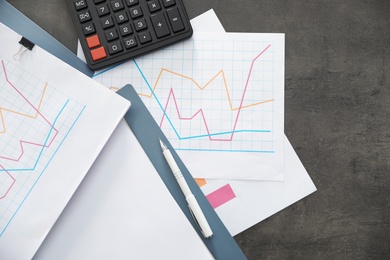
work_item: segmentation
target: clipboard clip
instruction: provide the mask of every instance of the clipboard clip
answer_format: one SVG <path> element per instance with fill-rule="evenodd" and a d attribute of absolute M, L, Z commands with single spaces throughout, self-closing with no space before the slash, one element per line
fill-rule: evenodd
<path fill-rule="evenodd" d="M 189 210 L 195 222 L 202 234 L 205 238 L 209 238 L 213 236 L 213 232 L 211 230 L 209 226 L 205 220 L 200 222 L 198 220 L 196 216 L 196 214 L 192 209 L 190 205 L 188 205 Z M 202 214 L 203 216 L 203 213 Z"/>
<path fill-rule="evenodd" d="M 14 60 L 19 61 L 21 60 L 22 56 L 25 52 L 25 51 L 29 50 L 31 51 L 35 45 L 35 44 L 30 41 L 24 37 L 22 37 L 22 38 L 19 42 L 21 45 L 18 52 L 14 55 L 13 56 Z"/>

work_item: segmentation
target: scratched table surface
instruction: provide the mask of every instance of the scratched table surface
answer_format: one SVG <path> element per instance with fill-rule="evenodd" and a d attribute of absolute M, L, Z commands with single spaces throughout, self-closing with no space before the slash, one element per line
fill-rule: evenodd
<path fill-rule="evenodd" d="M 317 187 L 318 191 L 241 233 L 234 237 L 248 259 L 390 259 L 390 0 L 328 0 L 324 1 L 246 0 L 237 1 L 227 0 L 200 0 L 196 1 L 184 0 L 190 19 L 213 8 L 227 32 L 271 32 L 285 33 L 285 133 Z M 76 53 L 77 37 L 64 0 L 38 1 L 9 0 L 10 3 L 52 35 L 72 51 Z"/>

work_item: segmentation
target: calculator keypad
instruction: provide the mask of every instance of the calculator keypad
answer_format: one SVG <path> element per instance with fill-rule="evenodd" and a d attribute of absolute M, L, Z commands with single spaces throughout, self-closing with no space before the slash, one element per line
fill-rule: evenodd
<path fill-rule="evenodd" d="M 192 29 L 182 1 L 176 0 L 67 0 L 80 41 L 87 59 L 88 65 L 93 69 L 99 69 L 138 56 L 174 43 L 189 37 L 192 35 Z"/>

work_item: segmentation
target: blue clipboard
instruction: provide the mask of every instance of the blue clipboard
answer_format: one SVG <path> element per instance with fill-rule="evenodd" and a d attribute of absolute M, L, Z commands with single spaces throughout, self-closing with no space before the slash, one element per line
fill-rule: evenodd
<path fill-rule="evenodd" d="M 92 77 L 94 73 L 91 69 L 72 52 L 32 21 L 11 5 L 4 0 L 0 0 L 0 22 L 37 45 L 83 73 L 90 77 Z"/>
<path fill-rule="evenodd" d="M 131 85 L 126 85 L 116 93 L 131 101 L 131 106 L 124 118 L 136 137 L 163 181 L 174 198 L 205 244 L 215 259 L 232 259 L 236 260 L 247 259 L 224 225 L 198 186 L 188 170 L 175 151 L 134 89 Z M 170 150 L 178 165 L 191 190 L 198 201 L 213 231 L 213 236 L 210 238 L 204 238 L 200 231 L 191 214 L 184 196 L 163 155 L 160 147 L 159 138 L 163 141 Z"/>

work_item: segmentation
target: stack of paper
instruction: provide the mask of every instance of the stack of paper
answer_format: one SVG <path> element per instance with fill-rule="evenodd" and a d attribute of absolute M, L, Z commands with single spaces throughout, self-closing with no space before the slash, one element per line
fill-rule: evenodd
<path fill-rule="evenodd" d="M 211 254 L 189 222 L 167 189 L 128 125 L 122 120 L 81 185 L 35 256 L 36 259 L 178 259 L 213 259 Z"/>
<path fill-rule="evenodd" d="M 19 42 L 23 37 L 0 23 L 0 204 L 0 259 L 31 259 L 55 222 L 131 104 L 126 100 L 109 91 L 101 85 L 58 59 L 36 45 L 30 50 L 26 49 L 22 56 L 18 55 L 24 48 Z"/>
<path fill-rule="evenodd" d="M 210 11 L 192 20 L 194 34 L 192 38 L 183 42 L 112 68 L 96 73 L 93 79 L 114 90 L 130 83 L 134 86 L 155 119 L 199 184 L 207 197 L 233 236 L 315 191 L 314 185 L 284 134 L 284 34 L 240 33 L 226 33 L 214 12 Z"/>
<path fill-rule="evenodd" d="M 128 258 L 211 259 L 211 255 L 168 191 L 125 122 L 121 123 L 77 192 L 71 197 L 128 108 L 129 103 L 107 89 L 117 89 L 129 83 L 133 84 L 151 113 L 197 181 L 202 190 L 232 235 L 237 234 L 315 191 L 315 187 L 284 134 L 284 34 L 226 33 L 212 10 L 192 20 L 194 35 L 191 39 L 107 70 L 95 73 L 94 81 L 60 61 L 37 46 L 24 54 L 21 61 L 14 60 L 13 55 L 19 51 L 20 36 L 1 24 L 0 123 L 0 247 L 1 257 L 16 259 L 31 258 L 66 205 L 66 209 L 35 256 L 38 259 Z"/>

